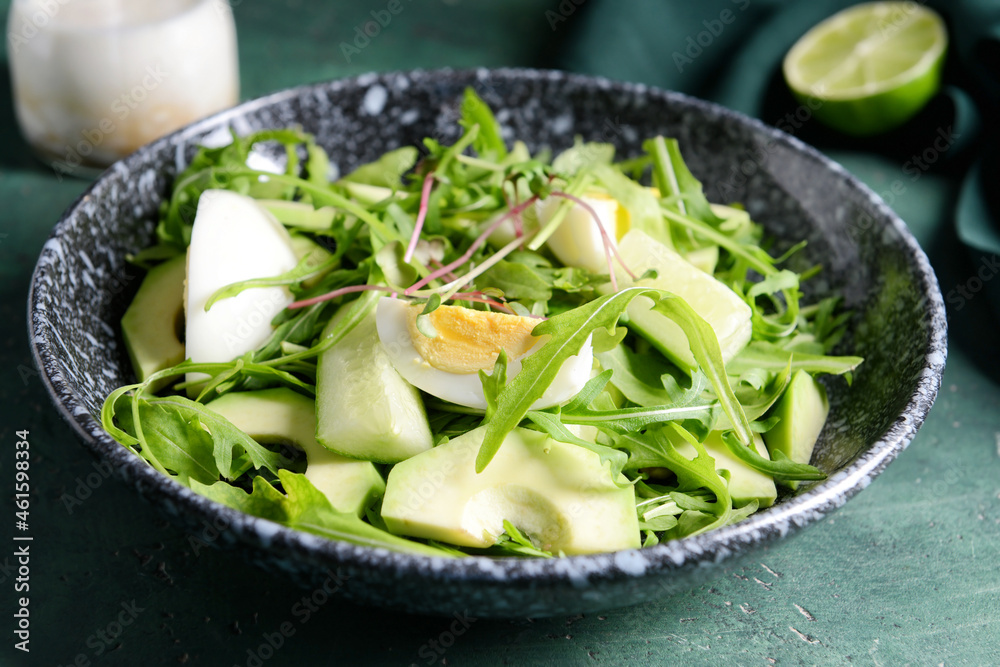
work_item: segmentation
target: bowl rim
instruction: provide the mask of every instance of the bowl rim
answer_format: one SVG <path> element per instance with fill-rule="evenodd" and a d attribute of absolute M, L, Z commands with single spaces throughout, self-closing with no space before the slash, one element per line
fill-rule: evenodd
<path fill-rule="evenodd" d="M 520 68 L 439 69 L 388 70 L 285 88 L 250 100 L 185 126 L 149 144 L 108 168 L 61 215 L 43 248 L 32 275 L 27 304 L 30 347 L 44 385 L 59 414 L 94 455 L 108 460 L 119 475 L 138 484 L 149 502 L 167 502 L 205 522 L 222 518 L 240 541 L 247 541 L 261 548 L 295 553 L 319 565 L 362 564 L 367 568 L 387 568 L 402 576 L 420 577 L 433 581 L 459 580 L 486 583 L 526 582 L 552 586 L 660 575 L 680 569 L 721 562 L 750 547 L 758 547 L 819 520 L 867 486 L 909 444 L 931 408 L 940 387 L 947 354 L 947 320 L 938 281 L 925 253 L 904 223 L 881 198 L 840 165 L 797 138 L 763 122 L 717 104 L 684 94 L 641 84 L 555 70 Z M 787 146 L 839 175 L 851 187 L 868 198 L 872 213 L 883 219 L 906 248 L 908 260 L 918 276 L 930 322 L 923 352 L 923 364 L 905 406 L 888 429 L 849 465 L 795 498 L 756 513 L 738 523 L 705 533 L 640 549 L 548 559 L 504 558 L 477 556 L 453 559 L 399 553 L 385 549 L 334 541 L 242 513 L 205 498 L 160 473 L 108 435 L 54 368 L 57 351 L 50 340 L 45 319 L 38 316 L 37 292 L 51 246 L 71 223 L 82 203 L 98 195 L 116 173 L 127 174 L 142 162 L 147 152 L 173 147 L 179 166 L 190 139 L 227 125 L 239 131 L 239 117 L 279 102 L 315 92 L 386 83 L 399 76 L 413 79 L 498 77 L 505 80 L 545 80 L 635 95 L 650 96 L 748 127 L 755 134 Z"/>

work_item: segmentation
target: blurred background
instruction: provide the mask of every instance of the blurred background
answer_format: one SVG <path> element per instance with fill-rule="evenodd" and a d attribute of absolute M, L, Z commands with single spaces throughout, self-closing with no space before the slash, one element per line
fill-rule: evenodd
<path fill-rule="evenodd" d="M 558 68 L 673 89 L 718 102 L 789 132 L 839 161 L 885 199 L 911 227 L 932 260 L 948 305 L 951 341 L 945 382 L 930 418 L 912 445 L 872 486 L 837 513 L 804 533 L 725 571 L 718 580 L 688 593 L 639 607 L 571 618 L 505 621 L 418 617 L 356 606 L 334 595 L 301 615 L 304 591 L 293 589 L 279 573 L 262 572 L 233 554 L 206 547 L 162 519 L 90 458 L 51 407 L 28 352 L 25 313 L 29 276 L 45 238 L 63 210 L 85 190 L 93 172 L 53 170 L 35 157 L 18 128 L 9 67 L 0 67 L 0 316 L 5 325 L 0 350 L 0 488 L 9 509 L 15 431 L 29 429 L 33 456 L 31 654 L 16 651 L 6 628 L 0 664 L 50 665 L 575 664 L 1000 664 L 996 640 L 1000 633 L 1000 397 L 996 326 L 1000 238 L 996 231 L 998 76 L 1000 72 L 1000 1 L 931 2 L 947 24 L 949 43 L 939 90 L 903 125 L 864 139 L 845 135 L 818 122 L 789 91 L 780 68 L 784 55 L 810 27 L 851 3 L 842 1 L 714 0 L 692 3 L 643 0 L 383 0 L 308 2 L 304 0 L 230 0 L 238 44 L 239 100 L 284 88 L 366 72 L 415 68 L 520 67 Z M 30 31 L 46 20 L 34 11 L 7 24 L 6 63 Z M 0 550 L 0 597 L 6 622 L 15 573 L 11 548 Z M 38 4 L 56 13 L 64 0 Z"/>

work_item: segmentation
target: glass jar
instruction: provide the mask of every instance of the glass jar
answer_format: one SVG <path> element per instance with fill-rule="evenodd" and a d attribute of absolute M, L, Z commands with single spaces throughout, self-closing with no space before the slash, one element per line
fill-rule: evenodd
<path fill-rule="evenodd" d="M 235 104 L 239 97 L 239 76 L 235 26 L 228 0 L 13 0 L 8 21 L 8 51 L 17 119 L 24 137 L 41 158 L 61 173 L 79 174 L 103 168 L 146 143 L 195 120 Z"/>

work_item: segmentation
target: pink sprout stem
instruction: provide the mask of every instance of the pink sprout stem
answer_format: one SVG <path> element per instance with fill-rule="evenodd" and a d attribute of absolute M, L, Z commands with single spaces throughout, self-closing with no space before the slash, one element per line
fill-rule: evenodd
<path fill-rule="evenodd" d="M 472 244 L 462 256 L 450 263 L 432 272 L 427 276 L 406 289 L 404 294 L 409 295 L 436 279 L 446 275 L 469 261 L 474 253 L 484 244 L 489 236 L 506 220 L 512 216 L 518 215 L 536 200 L 538 196 L 534 196 L 509 211 L 489 225 L 486 229 Z"/>
<path fill-rule="evenodd" d="M 522 238 L 524 235 L 523 220 L 519 212 L 514 217 L 513 222 L 514 230 L 516 238 Z M 515 203 L 513 207 L 511 204 L 510 198 L 505 191 L 503 195 L 509 209 L 516 208 L 519 203 L 519 198 L 515 185 L 514 197 Z"/>
<path fill-rule="evenodd" d="M 392 292 L 392 289 L 384 286 L 363 284 L 365 285 L 354 285 L 341 288 L 322 295 L 291 303 L 288 307 L 290 309 L 295 309 L 309 306 L 314 304 L 333 299 L 346 294 L 367 291 L 379 291 Z"/>
<path fill-rule="evenodd" d="M 635 275 L 627 266 L 618 252 L 617 249 L 600 220 L 599 216 L 592 206 L 580 198 L 565 192 L 559 191 L 553 191 L 549 195 L 570 200 L 582 207 L 589 213 L 597 226 L 602 238 L 610 278 L 613 290 L 617 291 L 617 284 L 612 259 L 612 253 L 624 269 L 633 280 L 637 279 Z"/>
<path fill-rule="evenodd" d="M 456 275 L 450 272 L 442 275 L 446 280 L 450 282 L 459 279 Z M 430 258 L 430 263 L 437 268 L 443 268 L 444 265 L 441 262 L 434 258 Z"/>
<path fill-rule="evenodd" d="M 618 288 L 617 281 L 613 267 L 612 258 L 610 248 L 611 247 L 608 243 L 604 243 L 604 251 L 606 262 L 609 268 L 609 276 L 612 288 L 612 291 L 617 292 Z"/>
<path fill-rule="evenodd" d="M 499 301 L 485 296 L 482 292 L 458 292 L 452 295 L 452 299 L 457 300 L 474 302 L 487 304 L 497 309 L 509 314 L 514 314 L 514 311 L 506 305 Z"/>
<path fill-rule="evenodd" d="M 428 173 L 424 180 L 421 194 L 421 198 L 414 230 L 412 234 L 407 248 L 404 255 L 404 262 L 409 263 L 412 258 L 416 248 L 428 210 L 428 205 L 434 178 L 434 173 Z"/>

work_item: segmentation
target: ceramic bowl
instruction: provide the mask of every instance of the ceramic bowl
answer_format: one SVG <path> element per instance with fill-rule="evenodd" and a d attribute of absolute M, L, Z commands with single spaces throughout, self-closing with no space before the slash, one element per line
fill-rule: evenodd
<path fill-rule="evenodd" d="M 946 318 L 936 278 L 925 256 L 905 226 L 880 199 L 839 166 L 789 135 L 721 107 L 671 92 L 563 73 L 525 70 L 475 70 L 374 74 L 286 90 L 240 105 L 148 145 L 104 173 L 61 218 L 41 253 L 33 279 L 29 305 L 32 346 L 55 406 L 90 451 L 113 466 L 118 476 L 156 507 L 198 535 L 272 570 L 279 569 L 304 587 L 337 585 L 342 594 L 356 601 L 408 611 L 447 614 L 458 610 L 479 617 L 529 617 L 586 612 L 634 604 L 686 590 L 715 575 L 720 567 L 815 522 L 860 491 L 911 441 L 935 399 L 946 360 Z M 341 174 L 395 147 L 419 143 L 424 136 L 455 140 L 460 95 L 470 85 L 492 106 L 508 140 L 523 139 L 532 149 L 569 147 L 576 136 L 616 144 L 620 156 L 636 155 L 644 138 L 659 134 L 678 138 L 686 160 L 713 202 L 741 202 L 783 247 L 806 238 L 800 267 L 821 262 L 824 271 L 806 285 L 811 297 L 839 293 L 854 315 L 839 351 L 865 357 L 850 386 L 839 377 L 830 382 L 832 410 L 813 461 L 829 478 L 737 524 L 706 534 L 639 550 L 547 560 L 471 558 L 453 560 L 408 556 L 326 540 L 235 512 L 201 497 L 160 474 L 108 436 L 97 416 L 105 395 L 133 378 L 118 322 L 141 280 L 125 256 L 151 244 L 157 212 L 175 177 L 200 142 L 223 142 L 229 132 L 297 125 L 316 135 Z"/>

